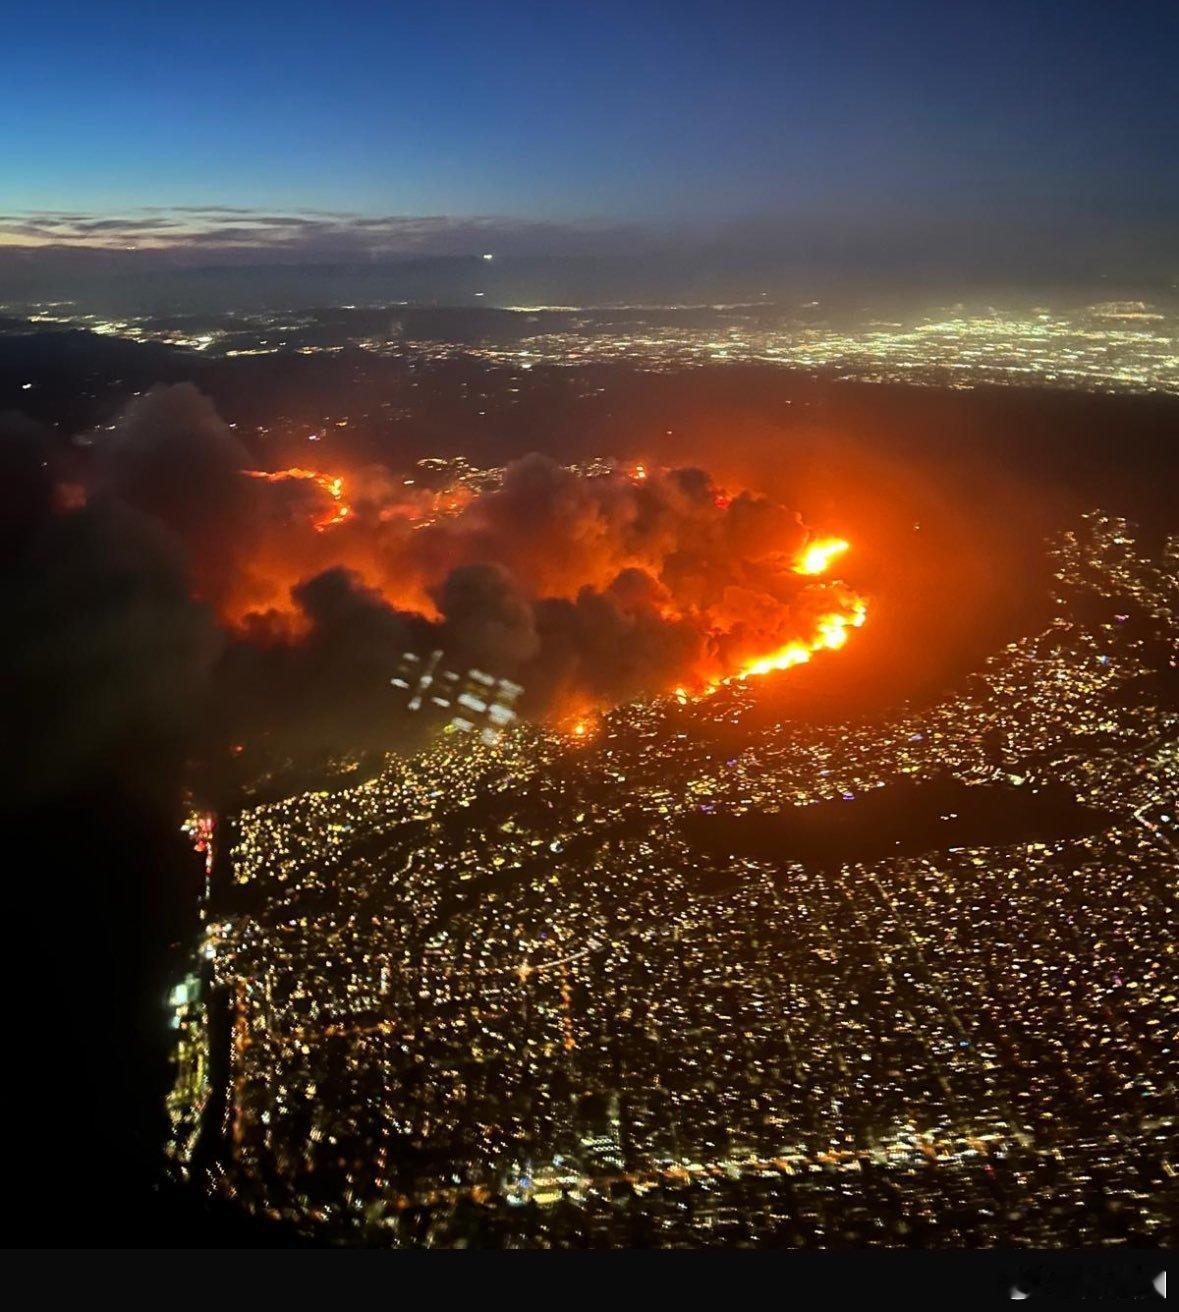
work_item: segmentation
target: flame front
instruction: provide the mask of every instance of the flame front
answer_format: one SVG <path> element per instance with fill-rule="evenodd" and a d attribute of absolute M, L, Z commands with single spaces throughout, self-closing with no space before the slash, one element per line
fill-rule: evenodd
<path fill-rule="evenodd" d="M 821 616 L 817 622 L 814 636 L 808 641 L 792 641 L 776 651 L 747 662 L 735 677 L 742 679 L 784 670 L 809 662 L 814 653 L 825 650 L 839 650 L 847 643 L 850 629 L 862 626 L 867 618 L 867 603 L 857 596 L 845 610 L 833 611 Z M 821 538 L 807 544 L 794 563 L 795 573 L 813 576 L 825 573 L 833 560 L 850 549 L 850 542 L 840 538 Z"/>
<path fill-rule="evenodd" d="M 848 550 L 850 545 L 846 540 L 834 538 L 816 540 L 809 544 L 796 562 L 794 568 L 797 573 L 808 575 L 817 575 L 825 573 L 834 559 Z"/>
<path fill-rule="evenodd" d="M 816 653 L 843 649 L 852 630 L 866 623 L 867 604 L 841 581 L 822 579 L 851 546 L 842 536 L 810 536 L 768 565 L 765 585 L 755 575 L 743 577 L 732 609 L 723 590 L 702 606 L 689 592 L 677 597 L 661 581 L 662 560 L 622 549 L 621 534 L 609 541 L 610 526 L 642 522 L 633 502 L 622 511 L 608 499 L 588 517 L 583 510 L 600 488 L 604 496 L 653 498 L 699 532 L 749 511 L 749 494 L 732 495 L 714 484 L 701 493 L 699 505 L 686 501 L 691 485 L 676 484 L 668 471 L 636 462 L 619 470 L 615 481 L 564 486 L 571 506 L 582 508 L 585 539 L 609 547 L 610 553 L 579 550 L 567 558 L 579 562 L 556 581 L 545 577 L 560 553 L 527 551 L 525 534 L 500 525 L 498 544 L 519 575 L 541 594 L 576 598 L 587 584 L 604 590 L 627 566 L 641 570 L 651 586 L 644 603 L 663 625 L 696 627 L 704 639 L 700 652 L 666 684 L 681 703 L 712 692 L 725 683 L 787 670 L 809 662 Z M 391 604 L 435 622 L 439 617 L 432 603 L 431 579 L 420 566 L 391 570 L 415 555 L 409 534 L 428 529 L 434 534 L 425 556 L 443 546 L 442 560 L 461 565 L 463 555 L 445 553 L 485 537 L 488 514 L 496 509 L 497 492 L 482 492 L 458 483 L 432 491 L 422 488 L 393 497 L 384 488 L 374 503 L 372 485 L 347 476 L 298 466 L 271 471 L 245 469 L 244 476 L 269 484 L 307 483 L 314 492 L 298 519 L 321 535 L 351 519 L 354 528 L 290 555 L 299 568 L 285 569 L 285 552 L 275 551 L 261 572 L 292 581 L 339 563 L 354 569 Z M 562 714 L 548 714 L 575 738 L 591 738 L 596 705 L 580 691 L 573 698 L 577 710 L 561 697 Z M 278 586 L 265 591 L 262 605 L 254 599 L 228 611 L 233 621 L 267 605 L 283 615 L 290 635 L 299 636 L 302 622 Z M 791 574 L 799 577 L 801 608 L 779 580 Z M 346 496 L 346 477 L 354 484 L 355 509 Z M 790 640 L 767 651 L 776 631 Z M 441 527 L 449 521 L 460 526 L 450 538 Z M 716 534 L 717 550 L 727 550 L 725 536 Z M 771 545 L 758 562 L 775 559 Z M 464 534 L 464 523 L 474 524 L 477 533 Z"/>
<path fill-rule="evenodd" d="M 321 532 L 347 519 L 352 513 L 352 509 L 344 500 L 344 485 L 341 477 L 299 467 L 294 467 L 271 472 L 260 470 L 242 470 L 244 476 L 270 483 L 277 483 L 289 481 L 311 481 L 327 495 L 335 505 L 330 514 L 316 518 L 312 522 L 314 528 Z"/>
<path fill-rule="evenodd" d="M 856 597 L 845 610 L 833 610 L 819 618 L 810 642 L 792 642 L 765 656 L 749 661 L 737 673 L 737 678 L 748 678 L 806 664 L 817 651 L 837 651 L 847 643 L 847 630 L 861 627 L 868 617 L 868 606 L 862 597 Z M 829 569 L 831 562 L 850 548 L 851 543 L 842 538 L 819 538 L 807 545 L 795 561 L 795 572 L 804 575 L 820 575 Z"/>
<path fill-rule="evenodd" d="M 867 615 L 866 602 L 857 598 L 846 612 L 832 612 L 821 617 L 817 623 L 815 637 L 808 642 L 795 641 L 786 645 L 777 651 L 749 662 L 741 669 L 736 677 L 742 679 L 788 669 L 809 661 L 814 653 L 825 650 L 837 650 L 847 644 L 849 629 L 861 627 L 865 622 Z"/>

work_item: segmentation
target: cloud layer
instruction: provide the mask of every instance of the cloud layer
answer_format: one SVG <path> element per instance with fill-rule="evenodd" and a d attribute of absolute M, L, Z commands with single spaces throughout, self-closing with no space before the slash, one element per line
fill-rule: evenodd
<path fill-rule="evenodd" d="M 282 212 L 231 206 L 185 206 L 168 208 L 143 208 L 116 215 L 64 211 L 0 212 L 0 251 L 41 257 L 69 252 L 126 256 L 134 253 L 150 263 L 170 265 L 223 261 L 308 263 L 329 260 L 378 260 L 420 256 L 469 256 L 491 251 L 504 254 L 563 255 L 623 250 L 646 240 L 638 228 L 618 224 L 560 223 L 494 216 L 378 215 L 312 209 Z"/>

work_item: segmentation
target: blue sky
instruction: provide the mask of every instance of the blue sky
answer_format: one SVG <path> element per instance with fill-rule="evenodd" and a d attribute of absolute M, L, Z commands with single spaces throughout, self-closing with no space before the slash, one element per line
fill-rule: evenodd
<path fill-rule="evenodd" d="M 502 216 L 563 224 L 593 220 L 666 227 L 756 222 L 821 225 L 831 218 L 900 229 L 913 220 L 953 225 L 992 211 L 1000 222 L 1078 217 L 1123 230 L 1175 221 L 1179 186 L 1174 69 L 1179 47 L 1179 8 L 1169 3 L 834 1 L 830 4 L 649 2 L 454 3 L 212 1 L 196 7 L 128 0 L 67 4 L 50 2 L 9 11 L 0 92 L 0 120 L 11 126 L 0 145 L 0 204 L 7 213 L 57 211 L 98 216 L 156 207 L 222 205 L 278 212 L 315 208 L 363 215 Z"/>

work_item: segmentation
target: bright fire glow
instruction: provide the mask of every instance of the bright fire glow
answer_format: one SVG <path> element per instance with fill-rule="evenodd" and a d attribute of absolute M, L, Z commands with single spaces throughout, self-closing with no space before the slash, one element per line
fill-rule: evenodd
<path fill-rule="evenodd" d="M 777 651 L 748 663 L 736 676 L 741 679 L 787 669 L 808 662 L 814 653 L 823 650 L 838 650 L 847 643 L 849 629 L 863 626 L 867 613 L 866 603 L 858 599 L 847 612 L 832 612 L 820 618 L 816 627 L 816 636 L 808 642 L 795 641 L 786 645 Z"/>
<path fill-rule="evenodd" d="M 798 559 L 794 567 L 796 572 L 808 575 L 817 575 L 825 573 L 834 559 L 849 549 L 849 544 L 845 539 L 820 539 L 809 544 Z"/>
<path fill-rule="evenodd" d="M 347 519 L 352 513 L 351 507 L 343 500 L 344 492 L 342 477 L 297 467 L 270 472 L 259 470 L 242 470 L 245 476 L 271 483 L 277 483 L 294 480 L 314 482 L 335 504 L 330 514 L 313 520 L 313 527 L 321 532 Z"/>
<path fill-rule="evenodd" d="M 817 581 L 775 591 L 772 577 L 760 601 L 756 577 L 748 587 L 729 590 L 700 609 L 652 582 L 650 598 L 640 603 L 665 624 L 698 625 L 706 641 L 707 652 L 682 672 L 670 692 L 682 705 L 729 682 L 784 671 L 809 662 L 815 653 L 843 649 L 852 630 L 865 624 L 867 604 L 843 583 L 822 578 L 851 547 L 847 539 L 817 535 L 777 557 L 771 573 L 786 570 Z M 438 490 L 415 489 L 385 500 L 372 518 L 382 534 L 370 548 L 366 534 L 346 533 L 321 542 L 318 551 L 305 539 L 289 561 L 279 549 L 259 557 L 258 576 L 278 581 L 268 589 L 256 588 L 247 601 L 222 607 L 231 624 L 259 611 L 282 616 L 289 635 L 299 637 L 301 620 L 289 599 L 289 590 L 299 579 L 342 562 L 398 609 L 416 612 L 432 622 L 440 618 L 431 598 L 432 577 L 421 568 L 393 571 L 388 566 L 401 552 L 413 557 L 404 529 L 426 528 L 470 514 L 481 524 L 480 510 L 494 504 L 489 494 L 458 482 Z M 347 499 L 344 476 L 294 466 L 273 471 L 243 470 L 247 477 L 270 484 L 305 482 L 314 486 L 303 523 L 321 534 L 358 515 Z M 593 574 L 594 553 L 577 553 L 584 566 L 570 578 L 546 579 L 551 554 L 519 553 L 525 575 L 531 566 L 531 586 L 542 595 L 575 597 L 583 586 L 604 587 L 623 565 L 657 579 L 661 558 L 620 554 L 615 543 L 615 554 L 607 556 L 600 579 Z M 580 697 L 554 720 L 571 738 L 584 740 L 595 735 L 597 708 Z M 617 470 L 621 481 L 649 486 L 658 496 L 667 473 L 663 469 L 636 462 Z M 712 485 L 709 510 L 722 523 L 734 503 L 728 491 Z M 368 483 L 351 488 L 363 507 L 373 503 Z M 626 518 L 611 512 L 595 519 L 595 526 Z M 441 537 L 433 546 L 461 545 L 461 539 Z M 788 599 L 796 589 L 805 600 L 797 609 Z"/>

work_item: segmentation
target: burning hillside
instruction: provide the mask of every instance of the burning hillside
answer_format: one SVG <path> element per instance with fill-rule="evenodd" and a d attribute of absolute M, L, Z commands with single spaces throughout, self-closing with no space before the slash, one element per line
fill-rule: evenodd
<path fill-rule="evenodd" d="M 719 489 L 702 469 L 655 469 L 642 464 L 591 473 L 534 455 L 509 465 L 491 488 L 475 494 L 461 483 L 429 490 L 380 468 L 353 476 L 297 468 L 241 473 L 271 487 L 303 483 L 304 492 L 288 515 L 266 508 L 259 521 L 275 525 L 246 566 L 250 587 L 225 593 L 222 620 L 243 633 L 293 640 L 306 630 L 299 584 L 328 570 L 341 569 L 391 607 L 445 628 L 447 645 L 467 650 L 473 661 L 514 670 L 560 655 L 567 669 L 561 698 L 600 704 L 612 694 L 595 686 L 598 668 L 629 660 L 630 678 L 617 695 L 689 687 L 700 692 L 727 678 L 755 676 L 805 663 L 817 652 L 840 649 L 867 615 L 865 600 L 828 575 L 850 543 L 809 533 L 797 515 L 755 492 Z M 603 633 L 618 647 L 602 647 Z"/>
<path fill-rule="evenodd" d="M 454 668 L 478 667 L 523 684 L 522 713 L 560 723 L 636 697 L 676 690 L 700 696 L 724 681 L 782 671 L 842 647 L 867 614 L 865 599 L 833 574 L 849 543 L 815 534 L 791 508 L 753 490 L 722 487 L 703 469 L 601 461 L 570 467 L 535 453 L 496 469 L 449 477 L 439 459 L 401 472 L 379 465 L 265 468 L 197 390 L 184 386 L 155 389 L 132 403 L 113 429 L 96 437 L 85 468 L 62 472 L 86 492 L 53 502 L 56 521 L 129 514 L 155 536 L 187 579 L 192 619 L 209 627 L 211 722 L 226 741 L 340 750 L 352 743 L 392 745 L 389 680 L 401 652 L 443 650 Z"/>

